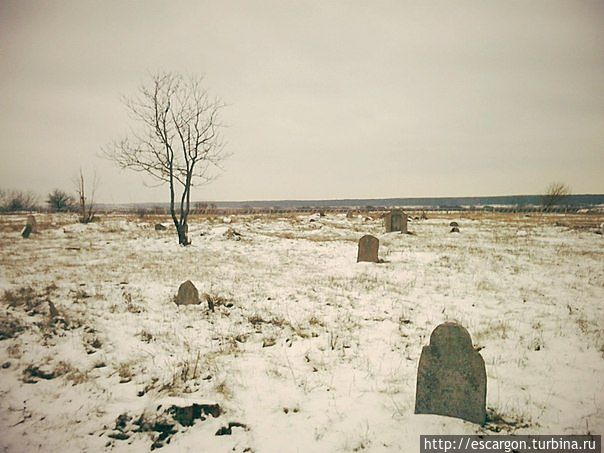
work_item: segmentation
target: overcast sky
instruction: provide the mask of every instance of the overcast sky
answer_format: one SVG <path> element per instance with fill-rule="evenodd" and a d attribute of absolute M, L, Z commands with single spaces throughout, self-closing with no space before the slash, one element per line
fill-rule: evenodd
<path fill-rule="evenodd" d="M 604 193 L 604 1 L 330 1 L 38 1 L 0 1 L 0 187 L 31 190 L 43 195 L 53 188 L 73 189 L 72 179 L 80 167 L 90 175 L 95 168 L 100 178 L 97 200 L 107 202 L 167 201 L 167 188 L 148 188 L 140 174 L 123 171 L 99 156 L 102 147 L 126 134 L 132 124 L 119 97 L 132 94 L 151 72 L 166 71 L 204 75 L 205 88 L 228 103 L 222 120 L 230 126 L 222 132 L 231 156 L 224 164 L 223 174 L 210 185 L 195 189 L 195 200 L 307 199 L 540 194 L 553 180 L 567 183 L 574 193 Z"/>

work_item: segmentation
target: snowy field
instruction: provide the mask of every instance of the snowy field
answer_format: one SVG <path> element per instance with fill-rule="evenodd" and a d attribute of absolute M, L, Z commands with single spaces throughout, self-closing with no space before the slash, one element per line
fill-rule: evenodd
<path fill-rule="evenodd" d="M 163 232 L 154 231 L 155 218 L 102 216 L 99 222 L 80 226 L 71 215 L 37 215 L 40 232 L 25 240 L 18 235 L 26 216 L 0 216 L 0 448 L 7 452 L 148 451 L 153 448 L 177 452 L 418 452 L 420 434 L 604 434 L 604 237 L 592 231 L 604 218 L 511 215 L 472 218 L 442 215 L 408 224 L 412 234 L 384 233 L 381 220 L 332 214 L 325 216 L 233 216 L 227 224 L 220 218 L 193 218 L 190 223 L 191 247 L 179 247 L 173 227 Z M 420 354 L 435 326 L 450 319 L 466 326 L 486 363 L 488 423 L 483 427 L 448 417 L 414 414 L 416 375 Z M 356 263 L 358 238 L 367 233 L 379 237 L 381 263 Z M 181 282 L 191 279 L 203 296 L 201 305 L 179 307 L 172 301 Z M 460 223 L 460 234 L 449 234 L 452 219 Z M 215 304 L 215 312 L 208 310 L 208 299 Z M 241 237 L 226 234 L 230 227 Z"/>

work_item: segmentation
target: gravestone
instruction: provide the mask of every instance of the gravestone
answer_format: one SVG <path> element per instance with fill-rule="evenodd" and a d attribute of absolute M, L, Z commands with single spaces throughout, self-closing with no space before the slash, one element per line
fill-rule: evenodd
<path fill-rule="evenodd" d="M 450 233 L 459 233 L 460 231 L 458 227 L 454 226 L 450 231 Z"/>
<path fill-rule="evenodd" d="M 32 215 L 28 215 L 26 223 L 26 225 L 30 225 L 31 227 L 31 233 L 35 233 L 34 234 L 38 233 L 37 224 L 35 217 Z"/>
<path fill-rule="evenodd" d="M 395 210 L 388 213 L 384 216 L 384 224 L 386 233 L 390 232 L 399 231 L 403 233 L 407 233 L 407 215 L 403 212 L 399 210 Z"/>
<path fill-rule="evenodd" d="M 200 304 L 199 294 L 197 289 L 191 281 L 188 280 L 181 284 L 178 290 L 178 293 L 175 299 L 175 303 L 178 305 Z"/>
<path fill-rule="evenodd" d="M 21 232 L 21 236 L 26 239 L 29 238 L 30 235 L 32 231 L 32 229 L 31 225 L 27 224 L 22 230 Z"/>
<path fill-rule="evenodd" d="M 372 262 L 379 263 L 378 253 L 379 245 L 379 240 L 375 237 L 371 235 L 364 235 L 359 241 L 358 245 L 358 249 L 357 262 Z"/>
<path fill-rule="evenodd" d="M 454 227 L 459 227 L 459 224 L 455 221 L 451 221 L 453 222 L 450 222 L 449 226 Z"/>
<path fill-rule="evenodd" d="M 467 330 L 459 324 L 451 322 L 447 322 L 435 328 L 430 337 L 430 345 L 423 347 L 418 367 L 415 414 L 435 414 L 458 418 L 482 425 L 486 422 L 486 372 L 483 357 L 473 348 L 471 337 Z"/>
<path fill-rule="evenodd" d="M 156 223 L 154 229 L 155 227 L 155 231 L 163 231 L 167 230 L 167 227 L 160 223 Z"/>

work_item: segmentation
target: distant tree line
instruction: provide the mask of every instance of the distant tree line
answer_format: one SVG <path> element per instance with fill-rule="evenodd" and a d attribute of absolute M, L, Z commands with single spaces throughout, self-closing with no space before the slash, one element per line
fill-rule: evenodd
<path fill-rule="evenodd" d="M 47 196 L 45 200 L 46 208 L 49 212 L 58 213 L 75 212 L 79 213 L 79 222 L 86 223 L 92 222 L 95 218 L 95 207 L 94 196 L 96 188 L 98 184 L 98 179 L 95 175 L 91 182 L 86 180 L 81 170 L 74 180 L 76 192 L 75 196 L 61 189 L 53 189 Z M 45 210 L 37 195 L 30 191 L 0 189 L 0 212 L 5 213 L 38 211 Z"/>

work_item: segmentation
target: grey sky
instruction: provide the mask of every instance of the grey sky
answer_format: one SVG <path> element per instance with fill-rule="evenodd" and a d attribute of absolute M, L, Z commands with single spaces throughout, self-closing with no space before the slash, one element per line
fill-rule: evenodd
<path fill-rule="evenodd" d="M 561 1 L 370 1 L 299 2 L 279 1 L 67 1 L 41 2 L 0 1 L 0 188 L 30 189 L 43 195 L 55 187 L 72 190 L 71 179 L 81 166 L 88 174 L 95 168 L 101 180 L 97 199 L 108 202 L 166 201 L 166 188 L 146 188 L 139 173 L 124 172 L 99 157 L 101 147 L 127 133 L 130 123 L 119 96 L 133 94 L 150 72 L 162 70 L 204 74 L 206 89 L 229 104 L 222 117 L 229 126 L 223 133 L 231 154 L 220 179 L 195 191 L 194 199 L 205 200 L 492 195 L 539 193 L 554 179 L 568 183 L 575 193 L 604 193 L 604 2 Z"/>

